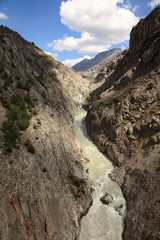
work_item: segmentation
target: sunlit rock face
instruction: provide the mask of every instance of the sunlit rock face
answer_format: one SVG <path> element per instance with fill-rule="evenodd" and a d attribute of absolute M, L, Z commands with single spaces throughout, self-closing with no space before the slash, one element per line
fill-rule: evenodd
<path fill-rule="evenodd" d="M 76 238 L 79 232 L 79 221 L 81 217 L 87 210 L 91 203 L 90 191 L 86 183 L 83 179 L 83 170 L 81 165 L 82 155 L 80 148 L 77 146 L 72 127 L 72 123 L 76 110 L 75 102 L 72 99 L 73 94 L 79 94 L 78 83 L 74 84 L 76 73 L 66 68 L 62 65 L 43 52 L 32 43 L 26 41 L 17 33 L 1 25 L 0 30 L 0 137 L 0 167 L 1 171 L 0 178 L 0 240 L 8 239 L 17 240 L 27 239 L 34 240 L 55 239 L 70 240 Z M 68 78 L 72 79 L 72 88 L 67 87 Z M 80 82 L 80 75 L 77 76 Z"/>
<path fill-rule="evenodd" d="M 89 100 L 90 105 L 86 120 L 88 132 L 99 148 L 111 158 L 118 167 L 114 172 L 112 176 L 121 186 L 127 201 L 127 214 L 125 220 L 125 227 L 123 237 L 126 240 L 131 239 L 135 240 L 152 239 L 157 239 L 160 237 L 159 232 L 160 218 L 159 213 L 160 205 L 158 193 L 159 189 L 160 173 L 159 153 L 160 149 L 160 6 L 158 6 L 149 16 L 139 22 L 131 31 L 130 48 L 120 60 L 116 63 L 115 68 L 108 77 L 103 68 L 104 80 L 102 75 L 101 77 L 102 85 L 91 93 Z M 105 70 L 110 69 L 109 66 Z"/>

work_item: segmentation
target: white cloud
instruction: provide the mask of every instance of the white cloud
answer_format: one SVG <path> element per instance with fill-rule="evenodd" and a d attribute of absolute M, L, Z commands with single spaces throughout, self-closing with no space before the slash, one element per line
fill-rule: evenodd
<path fill-rule="evenodd" d="M 132 7 L 132 6 L 128 1 L 128 3 L 123 5 L 124 8 L 127 9 L 131 9 Z"/>
<path fill-rule="evenodd" d="M 152 0 L 152 1 L 148 3 L 148 7 L 149 6 L 152 8 L 156 7 L 159 3 L 160 5 L 160 0 Z"/>
<path fill-rule="evenodd" d="M 126 46 L 121 46 L 121 50 L 124 51 L 126 48 Z"/>
<path fill-rule="evenodd" d="M 49 52 L 44 52 L 47 54 L 51 56 L 55 59 L 57 60 L 58 58 L 58 54 Z"/>
<path fill-rule="evenodd" d="M 78 50 L 79 53 L 87 54 L 92 53 L 97 53 L 105 50 L 110 47 L 110 44 L 104 44 L 104 40 L 101 40 L 91 35 L 90 33 L 85 32 L 83 33 L 82 33 L 80 38 L 76 38 L 69 36 L 70 37 L 65 36 L 63 39 L 53 40 L 53 42 L 49 44 L 48 45 L 48 46 L 53 47 L 54 50 L 58 50 L 60 51 L 67 50 L 71 50 L 75 49 Z"/>
<path fill-rule="evenodd" d="M 71 67 L 85 59 L 89 59 L 93 58 L 88 55 L 83 56 L 85 57 L 74 59 L 68 59 L 62 62 L 62 63 L 68 67 Z"/>
<path fill-rule="evenodd" d="M 0 19 L 8 19 L 8 18 L 4 13 L 0 13 Z"/>
<path fill-rule="evenodd" d="M 133 7 L 132 10 L 134 13 L 139 7 L 140 9 L 140 5 L 137 5 Z"/>
<path fill-rule="evenodd" d="M 129 39 L 129 34 L 133 26 L 138 22 L 139 18 L 135 16 L 133 12 L 128 9 L 121 7 L 116 4 L 120 3 L 121 4 L 125 1 L 121 0 L 114 0 L 110 1 L 106 0 L 94 0 L 90 1 L 82 0 L 67 0 L 66 2 L 62 2 L 60 10 L 61 20 L 63 24 L 67 26 L 71 29 L 81 33 L 81 35 L 79 38 L 75 38 L 72 36 L 65 36 L 64 38 L 55 40 L 51 43 L 47 45 L 54 48 L 53 49 L 62 51 L 65 50 L 71 50 L 75 49 L 79 52 L 84 54 L 95 53 L 101 52 L 106 50 L 113 44 L 119 43 Z"/>
<path fill-rule="evenodd" d="M 122 5 L 125 9 L 129 9 L 133 12 L 135 12 L 139 7 L 140 9 L 140 5 L 138 5 L 132 6 L 132 5 L 129 0 L 128 0 L 123 4 Z"/>

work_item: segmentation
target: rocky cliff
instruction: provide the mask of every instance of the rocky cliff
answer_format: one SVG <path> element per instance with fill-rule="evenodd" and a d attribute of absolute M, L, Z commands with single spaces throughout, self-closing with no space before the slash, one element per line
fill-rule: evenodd
<path fill-rule="evenodd" d="M 79 221 L 81 217 L 87 210 L 91 203 L 91 197 L 89 188 L 83 178 L 83 170 L 81 164 L 83 157 L 81 151 L 76 143 L 72 127 L 72 123 L 76 108 L 71 96 L 74 95 L 73 91 L 79 93 L 78 89 L 79 87 L 78 83 L 74 84 L 73 80 L 77 74 L 66 68 L 43 52 L 32 43 L 26 41 L 17 33 L 1 25 L 0 30 L 0 167 L 1 171 L 0 178 L 0 240 L 34 240 L 55 239 L 68 240 L 75 239 L 79 232 Z M 69 78 L 72 80 L 72 88 L 66 85 Z"/>
<path fill-rule="evenodd" d="M 128 240 L 155 240 L 160 238 L 159 225 L 160 227 L 160 217 L 159 213 L 160 207 L 159 184 L 160 180 L 160 164 L 159 160 L 160 142 L 160 6 L 158 6 L 150 15 L 140 21 L 131 31 L 130 48 L 119 61 L 114 71 L 107 77 L 107 71 L 101 79 L 104 83 L 97 89 L 93 91 L 90 97 L 90 107 L 86 118 L 87 130 L 102 152 L 106 153 L 117 166 L 112 174 L 112 178 L 118 182 L 121 186 L 127 202 L 127 213 L 125 219 L 125 226 L 123 235 L 123 239 Z"/>

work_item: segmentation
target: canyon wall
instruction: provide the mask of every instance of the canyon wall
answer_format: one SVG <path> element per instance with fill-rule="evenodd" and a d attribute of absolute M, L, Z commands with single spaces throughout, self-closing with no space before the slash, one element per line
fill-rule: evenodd
<path fill-rule="evenodd" d="M 79 223 L 80 219 L 89 207 L 92 201 L 89 187 L 83 177 L 83 171 L 81 163 L 83 160 L 83 156 L 79 147 L 76 142 L 72 126 L 76 109 L 75 102 L 71 99 L 75 93 L 79 94 L 79 87 L 78 83 L 74 84 L 76 73 L 68 69 L 43 52 L 32 43 L 26 41 L 17 33 L 1 25 L 0 30 L 0 167 L 1 171 L 0 178 L 0 240 L 34 240 L 55 239 L 67 240 L 76 239 L 79 232 Z M 72 82 L 72 87 L 66 86 L 69 78 Z M 79 75 L 76 77 L 81 81 Z M 79 82 L 80 86 L 83 84 Z"/>
<path fill-rule="evenodd" d="M 127 213 L 125 219 L 125 226 L 123 236 L 123 240 L 154 240 L 159 239 L 160 235 L 159 229 L 160 223 L 160 217 L 159 213 L 160 205 L 159 187 L 160 177 L 160 164 L 159 160 L 160 144 L 160 5 L 149 15 L 140 21 L 131 31 L 130 48 L 125 53 L 123 57 L 117 61 L 114 71 L 108 74 L 109 66 L 106 66 L 106 73 L 104 68 L 100 77 L 100 81 L 104 82 L 101 86 L 92 92 L 89 99 L 89 109 L 86 119 L 87 129 L 89 134 L 102 152 L 106 153 L 115 164 L 117 166 L 112 174 L 112 178 L 120 184 L 127 202 Z"/>

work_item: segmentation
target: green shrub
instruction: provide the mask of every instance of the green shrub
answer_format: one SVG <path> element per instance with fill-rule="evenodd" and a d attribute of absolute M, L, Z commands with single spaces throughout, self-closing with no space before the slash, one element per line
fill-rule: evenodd
<path fill-rule="evenodd" d="M 7 90 L 10 86 L 10 80 L 9 82 L 7 78 L 4 82 L 3 87 L 1 87 L 5 90 Z"/>
<path fill-rule="evenodd" d="M 34 107 L 34 103 L 32 99 L 28 93 L 26 96 L 25 94 L 25 99 L 24 97 L 26 104 L 27 102 L 28 108 L 30 108 L 30 109 Z"/>
<path fill-rule="evenodd" d="M 17 82 L 17 86 L 16 84 L 17 88 L 21 89 L 24 89 L 24 83 L 22 81 L 18 80 Z"/>
<path fill-rule="evenodd" d="M 24 97 L 20 95 L 16 94 L 17 95 L 13 95 L 10 99 L 10 102 L 19 108 L 20 110 L 25 111 L 26 111 L 26 103 Z"/>
<path fill-rule="evenodd" d="M 34 84 L 33 80 L 29 79 L 31 80 L 27 80 L 24 86 L 24 89 L 27 91 L 29 91 L 33 85 Z"/>
<path fill-rule="evenodd" d="M 38 125 L 34 124 L 33 126 L 33 130 L 34 128 L 36 130 L 38 127 Z"/>
<path fill-rule="evenodd" d="M 5 142 L 10 143 L 12 146 L 16 144 L 16 139 L 18 139 L 19 135 L 19 130 L 18 126 L 15 125 L 15 127 L 13 124 L 12 128 L 9 128 L 5 130 L 4 136 Z"/>
<path fill-rule="evenodd" d="M 2 76 L 3 81 L 4 79 L 3 88 L 5 90 L 9 89 L 7 88 L 10 87 L 11 83 L 13 83 L 13 79 L 11 75 L 8 75 L 5 71 L 3 75 Z"/>
<path fill-rule="evenodd" d="M 35 149 L 31 141 L 29 139 L 27 140 L 26 141 L 24 145 L 27 147 L 27 151 L 33 154 L 34 152 L 35 154 Z"/>
<path fill-rule="evenodd" d="M 13 147 L 11 143 L 7 142 L 6 144 L 5 142 L 3 149 L 6 151 L 4 152 L 11 153 L 12 151 L 12 147 Z"/>
<path fill-rule="evenodd" d="M 37 120 L 37 124 L 41 125 L 41 121 L 38 117 Z"/>
<path fill-rule="evenodd" d="M 10 150 L 12 147 L 16 147 L 16 141 L 19 137 L 20 133 L 21 135 L 20 131 L 23 131 L 27 129 L 29 125 L 29 121 L 32 115 L 28 112 L 30 106 L 30 109 L 33 105 L 32 100 L 28 94 L 24 97 L 19 95 L 14 95 L 9 99 L 11 100 L 7 100 L 3 97 L 0 98 L 1 101 L 3 105 L 4 105 L 8 108 L 6 116 L 7 116 L 7 120 L 3 122 L 2 127 L 3 133 L 4 131 L 4 137 L 5 143 L 4 150 L 5 148 L 7 152 L 10 152 Z M 33 146 L 29 145 L 28 147 L 30 152 L 33 152 Z"/>
<path fill-rule="evenodd" d="M 9 119 L 13 119 L 11 120 L 15 121 L 19 119 L 21 115 L 21 110 L 18 106 L 14 105 L 11 104 L 9 107 L 9 109 L 7 113 L 8 120 Z"/>
<path fill-rule="evenodd" d="M 7 108 L 8 108 L 10 104 L 8 100 L 9 99 L 7 99 L 2 96 L 0 96 L 0 100 L 3 106 Z"/>
<path fill-rule="evenodd" d="M 157 93 L 157 99 L 159 102 L 160 98 L 160 91 L 158 92 Z"/>
<path fill-rule="evenodd" d="M 12 128 L 14 125 L 14 121 L 11 119 L 7 119 L 7 120 L 3 122 L 2 127 L 2 129 L 3 131 L 12 129 Z"/>
<path fill-rule="evenodd" d="M 45 85 L 45 81 L 42 75 L 41 75 L 37 77 L 36 76 L 36 80 L 43 86 Z"/>
<path fill-rule="evenodd" d="M 33 115 L 37 115 L 38 114 L 38 110 L 34 109 L 33 108 L 32 113 Z"/>
<path fill-rule="evenodd" d="M 17 126 L 18 124 L 19 129 L 23 131 L 28 128 L 29 124 L 29 120 L 27 118 L 25 119 L 26 118 L 22 118 L 17 121 Z"/>
<path fill-rule="evenodd" d="M 155 87 L 153 83 L 154 82 L 150 82 L 148 85 L 148 89 L 150 90 Z"/>
<path fill-rule="evenodd" d="M 22 81 L 18 80 L 17 83 L 17 88 L 22 89 L 28 91 L 30 90 L 34 83 L 33 80 L 27 80 L 24 84 Z"/>

